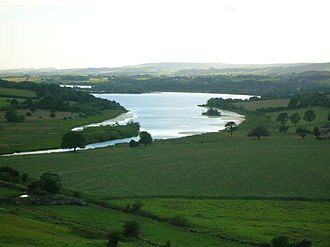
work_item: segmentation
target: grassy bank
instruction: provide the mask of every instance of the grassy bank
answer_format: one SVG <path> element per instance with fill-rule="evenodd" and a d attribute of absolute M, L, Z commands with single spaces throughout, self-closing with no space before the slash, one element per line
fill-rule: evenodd
<path fill-rule="evenodd" d="M 72 128 L 87 124 L 99 122 L 116 117 L 125 111 L 120 110 L 104 110 L 101 114 L 90 117 L 77 117 L 76 114 L 70 119 L 63 120 L 60 116 L 67 116 L 57 112 L 58 118 L 52 119 L 49 118 L 49 112 L 47 113 L 48 119 L 35 119 L 31 118 L 30 121 L 18 122 L 15 123 L 11 122 L 0 122 L 0 137 L 1 141 L 0 148 L 0 153 L 12 153 L 18 151 L 38 150 L 54 148 L 59 148 L 63 135 Z"/>

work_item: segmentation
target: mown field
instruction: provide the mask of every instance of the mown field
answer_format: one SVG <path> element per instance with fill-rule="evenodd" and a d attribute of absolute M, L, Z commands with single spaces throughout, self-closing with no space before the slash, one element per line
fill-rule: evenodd
<path fill-rule="evenodd" d="M 214 235 L 219 234 L 225 237 L 246 241 L 258 243 L 269 242 L 273 236 L 288 235 L 294 240 L 305 239 L 310 239 L 317 246 L 327 246 L 330 240 L 330 202 L 324 202 L 293 201 L 271 200 L 232 200 L 210 199 L 157 198 L 145 199 L 140 200 L 143 202 L 142 210 L 157 215 L 164 217 L 172 217 L 178 215 L 182 216 L 187 219 L 189 225 L 189 229 Z M 120 200 L 109 200 L 109 203 L 124 207 L 137 201 L 133 199 L 122 199 Z"/>
<path fill-rule="evenodd" d="M 67 153 L 6 157 L 0 157 L 0 162 L 37 177 L 44 172 L 49 171 L 58 173 L 62 178 L 65 185 L 86 193 L 104 196 L 212 196 L 239 197 L 288 197 L 325 198 L 330 199 L 330 168 L 328 164 L 330 159 L 329 146 L 329 140 L 319 141 L 311 137 L 304 140 L 296 137 L 273 138 L 258 140 L 254 138 L 250 139 L 245 140 L 237 139 L 230 142 L 178 144 L 156 144 L 147 148 L 111 147 L 103 149 L 83 151 L 78 153 Z"/>

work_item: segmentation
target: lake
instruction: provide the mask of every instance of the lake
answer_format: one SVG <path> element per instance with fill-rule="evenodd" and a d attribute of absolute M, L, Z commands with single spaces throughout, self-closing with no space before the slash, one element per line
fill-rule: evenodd
<path fill-rule="evenodd" d="M 234 121 L 238 124 L 244 120 L 244 116 L 232 112 L 221 110 L 222 117 L 211 117 L 202 115 L 206 108 L 197 106 L 207 102 L 208 99 L 214 97 L 242 99 L 247 99 L 252 96 L 244 95 L 220 94 L 198 93 L 161 92 L 163 93 L 134 94 L 94 94 L 94 96 L 110 100 L 114 100 L 118 102 L 131 112 L 126 115 L 128 119 L 120 119 L 119 123 L 124 123 L 130 120 L 139 122 L 141 126 L 141 130 L 147 130 L 154 138 L 159 139 L 175 138 L 208 132 L 216 132 L 223 129 L 225 124 L 230 121 Z"/>
<path fill-rule="evenodd" d="M 117 101 L 130 111 L 112 119 L 101 122 L 79 127 L 72 129 L 77 131 L 90 126 L 107 125 L 117 123 L 124 124 L 132 120 L 140 123 L 141 129 L 149 132 L 154 139 L 161 139 L 176 138 L 209 132 L 216 132 L 223 129 L 225 124 L 231 120 L 238 124 L 244 120 L 244 116 L 238 114 L 233 112 L 221 110 L 221 117 L 210 117 L 201 114 L 208 109 L 201 107 L 197 105 L 205 104 L 208 99 L 214 97 L 241 99 L 250 99 L 250 95 L 221 94 L 199 93 L 159 92 L 161 93 L 135 94 L 93 94 L 94 96 L 106 99 Z M 109 146 L 118 143 L 129 142 L 132 138 L 101 142 L 87 145 L 85 149 L 90 149 Z M 40 154 L 45 153 L 64 152 L 71 151 L 67 149 L 52 149 L 50 150 L 45 150 L 17 153 L 8 155 Z"/>

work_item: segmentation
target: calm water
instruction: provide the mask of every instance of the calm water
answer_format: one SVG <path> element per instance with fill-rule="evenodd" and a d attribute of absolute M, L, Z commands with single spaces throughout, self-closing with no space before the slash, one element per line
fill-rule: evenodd
<path fill-rule="evenodd" d="M 167 92 L 165 93 L 135 94 L 94 94 L 97 97 L 113 100 L 118 102 L 130 111 L 126 120 L 132 119 L 139 122 L 142 130 L 146 130 L 155 138 L 174 138 L 207 132 L 215 132 L 223 129 L 226 122 L 231 121 L 238 123 L 244 120 L 243 116 L 230 111 L 221 111 L 222 117 L 213 117 L 203 116 L 201 113 L 207 110 L 196 105 L 204 104 L 209 98 L 213 97 L 232 98 L 247 99 L 251 96 L 243 95 L 215 94 L 199 93 L 185 93 Z M 123 123 L 126 121 L 122 119 L 118 123 Z"/>
<path fill-rule="evenodd" d="M 244 95 L 218 94 L 196 93 L 183 93 L 167 92 L 165 93 L 135 94 L 94 94 L 94 96 L 111 100 L 115 100 L 130 111 L 121 115 L 114 119 L 110 119 L 102 122 L 79 127 L 72 129 L 78 131 L 86 127 L 113 124 L 117 122 L 120 124 L 124 124 L 131 120 L 139 122 L 141 126 L 141 130 L 145 130 L 149 132 L 154 139 L 160 139 L 175 138 L 208 132 L 216 132 L 223 129 L 226 122 L 233 121 L 238 124 L 244 120 L 245 117 L 233 112 L 219 110 L 223 113 L 221 117 L 210 117 L 201 115 L 206 109 L 196 105 L 204 104 L 209 98 L 216 97 L 242 99 L 247 99 L 252 96 Z M 85 149 L 90 149 L 109 146 L 118 143 L 129 142 L 132 138 L 115 140 L 91 144 L 87 145 Z M 49 150 L 44 150 L 29 152 L 16 153 L 12 155 L 37 154 L 72 151 L 67 149 L 53 149 Z"/>

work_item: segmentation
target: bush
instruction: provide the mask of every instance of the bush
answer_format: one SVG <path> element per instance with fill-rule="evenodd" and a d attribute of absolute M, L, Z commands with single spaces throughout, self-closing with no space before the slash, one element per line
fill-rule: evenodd
<path fill-rule="evenodd" d="M 47 192 L 52 193 L 56 193 L 60 192 L 62 186 L 60 181 L 60 177 L 56 174 L 47 172 L 42 174 L 39 181 L 39 188 Z"/>
<path fill-rule="evenodd" d="M 185 217 L 181 216 L 175 216 L 169 219 L 169 223 L 173 224 L 174 225 L 185 227 L 189 225 L 188 221 Z"/>
<path fill-rule="evenodd" d="M 111 231 L 108 235 L 108 246 L 113 247 L 117 246 L 118 242 L 123 239 L 123 234 L 119 231 Z"/>
<path fill-rule="evenodd" d="M 135 213 L 139 212 L 141 208 L 143 205 L 143 203 L 139 201 L 137 201 L 133 203 L 131 209 L 132 212 Z"/>
<path fill-rule="evenodd" d="M 74 197 L 80 198 L 81 197 L 81 193 L 77 191 L 73 192 L 72 196 L 73 194 L 73 198 Z"/>
<path fill-rule="evenodd" d="M 31 112 L 26 112 L 26 116 L 30 117 L 32 114 Z"/>
<path fill-rule="evenodd" d="M 17 177 L 19 176 L 19 172 L 16 170 L 10 167 L 1 167 L 0 169 L 0 173 L 11 173 L 9 174 L 13 177 Z"/>
<path fill-rule="evenodd" d="M 10 173 L 6 172 L 2 172 L 1 174 L 0 172 L 0 180 L 6 181 L 7 182 L 11 182 L 13 179 L 12 175 Z"/>
<path fill-rule="evenodd" d="M 53 118 L 57 117 L 56 116 L 56 114 L 52 112 L 51 114 L 50 112 L 50 117 Z"/>
<path fill-rule="evenodd" d="M 133 140 L 132 139 L 129 143 L 129 147 L 135 147 L 139 146 L 139 143 L 137 141 Z"/>
<path fill-rule="evenodd" d="M 21 178 L 23 183 L 25 183 L 26 182 L 28 178 L 28 174 L 24 173 L 24 175 L 23 173 Z"/>
<path fill-rule="evenodd" d="M 126 237 L 131 237 L 138 238 L 138 237 L 140 233 L 140 226 L 139 222 L 135 221 L 126 221 L 123 225 L 123 235 Z"/>
<path fill-rule="evenodd" d="M 38 190 L 37 189 L 39 186 L 39 181 L 35 181 L 31 182 L 28 186 L 28 188 L 31 192 L 32 191 Z"/>

